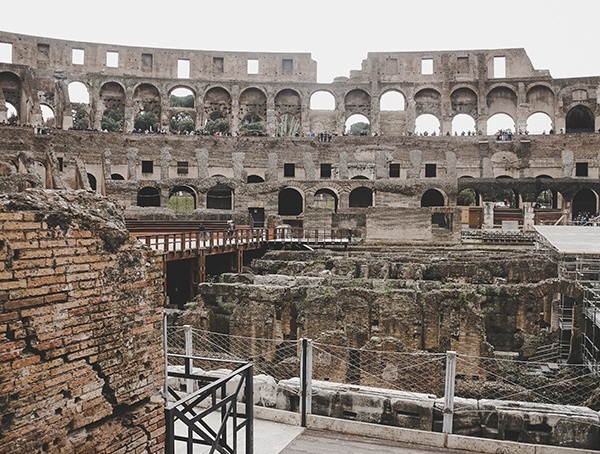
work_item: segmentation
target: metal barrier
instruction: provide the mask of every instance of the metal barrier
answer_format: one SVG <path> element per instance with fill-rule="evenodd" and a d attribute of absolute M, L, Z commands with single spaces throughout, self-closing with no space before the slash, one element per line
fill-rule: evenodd
<path fill-rule="evenodd" d="M 203 445 L 211 447 L 209 453 L 234 454 L 238 452 L 238 432 L 245 429 L 245 454 L 254 453 L 253 432 L 253 404 L 254 400 L 253 389 L 253 365 L 247 362 L 228 359 L 223 360 L 185 354 L 168 353 L 166 322 L 165 318 L 165 337 L 164 341 L 166 370 L 165 395 L 167 402 L 165 409 L 166 429 L 165 450 L 166 454 L 174 454 L 176 443 L 185 443 L 187 454 L 193 454 L 195 445 Z M 220 377 L 206 372 L 208 365 L 234 365 L 236 369 Z M 169 384 L 169 379 L 183 379 L 185 391 L 178 390 Z M 217 425 L 207 419 L 217 413 L 219 418 Z M 238 411 L 238 402 L 243 402 L 243 411 Z M 178 367 L 170 365 L 174 363 L 184 363 Z M 194 369 L 194 362 L 203 368 Z M 194 384 L 200 388 L 193 392 Z M 169 403 L 169 396 L 175 400 Z"/>

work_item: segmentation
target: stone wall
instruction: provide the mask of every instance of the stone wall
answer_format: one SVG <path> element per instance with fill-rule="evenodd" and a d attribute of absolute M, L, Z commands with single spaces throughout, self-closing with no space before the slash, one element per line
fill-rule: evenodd
<path fill-rule="evenodd" d="M 28 190 L 22 193 L 0 196 L 0 428 L 0 452 L 88 452 L 101 453 L 158 452 L 163 449 L 164 433 L 163 403 L 159 395 L 163 381 L 161 337 L 163 294 L 163 262 L 161 256 L 135 246 L 131 241 L 120 214 L 113 204 L 89 192 Z"/>
<path fill-rule="evenodd" d="M 199 305 L 186 313 L 183 319 L 195 326 L 229 334 L 277 340 L 307 338 L 320 342 L 355 348 L 382 349 L 381 344 L 372 339 L 393 339 L 394 349 L 401 351 L 418 351 L 441 352 L 455 350 L 468 355 L 489 357 L 493 351 L 514 351 L 526 358 L 533 354 L 537 346 L 544 343 L 548 331 L 558 327 L 547 327 L 555 293 L 572 294 L 568 284 L 557 279 L 557 267 L 547 257 L 535 255 L 526 250 L 457 250 L 438 248 L 397 248 L 386 252 L 347 253 L 327 251 L 304 252 L 274 251 L 252 261 L 251 268 L 255 275 L 223 275 L 221 281 L 201 284 Z M 339 364 L 320 378 L 341 381 L 346 374 L 345 366 Z"/>

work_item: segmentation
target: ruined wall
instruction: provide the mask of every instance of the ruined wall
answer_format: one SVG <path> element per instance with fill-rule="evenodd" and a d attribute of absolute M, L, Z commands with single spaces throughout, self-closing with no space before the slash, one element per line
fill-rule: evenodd
<path fill-rule="evenodd" d="M 533 354 L 537 345 L 545 343 L 544 311 L 549 307 L 554 295 L 566 286 L 557 279 L 556 265 L 544 257 L 514 250 L 453 251 L 449 249 L 413 249 L 393 252 L 345 253 L 325 252 L 270 252 L 264 257 L 251 262 L 256 276 L 226 277 L 223 282 L 201 284 L 199 306 L 188 314 L 193 325 L 236 335 L 274 339 L 310 338 L 316 341 L 355 348 L 383 348 L 375 339 L 393 339 L 394 348 L 400 351 L 420 351 L 443 352 L 451 349 L 468 355 L 487 356 L 494 351 L 517 351 L 525 358 Z M 324 378 L 342 382 L 346 371 L 333 367 Z"/>
<path fill-rule="evenodd" d="M 89 192 L 27 190 L 21 194 L 0 195 L 0 452 L 12 453 L 61 452 L 159 452 L 163 449 L 164 425 L 163 403 L 159 395 L 163 381 L 161 335 L 163 292 L 163 257 L 133 245 L 119 213 L 113 204 Z"/>

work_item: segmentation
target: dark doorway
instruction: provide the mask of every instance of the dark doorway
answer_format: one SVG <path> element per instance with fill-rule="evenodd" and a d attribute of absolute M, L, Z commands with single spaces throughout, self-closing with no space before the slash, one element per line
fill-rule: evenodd
<path fill-rule="evenodd" d="M 572 206 L 572 220 L 575 220 L 579 218 L 583 219 L 583 217 L 589 217 L 589 215 L 595 216 L 597 213 L 597 197 L 595 192 L 590 189 L 582 189 L 576 193 L 573 199 Z"/>
<path fill-rule="evenodd" d="M 594 114 L 587 106 L 579 105 L 572 108 L 568 113 L 566 117 L 566 133 L 581 133 L 594 132 Z"/>
<path fill-rule="evenodd" d="M 350 193 L 349 198 L 349 207 L 369 207 L 373 205 L 373 192 L 370 188 L 364 187 L 360 187 L 355 189 Z"/>
<path fill-rule="evenodd" d="M 291 188 L 286 188 L 279 193 L 278 200 L 278 214 L 283 215 L 290 215 L 294 216 L 299 215 L 303 212 L 303 203 L 302 196 L 298 190 Z"/>
<path fill-rule="evenodd" d="M 167 294 L 170 305 L 177 305 L 180 309 L 193 298 L 192 281 L 192 267 L 196 261 L 193 260 L 179 260 L 167 262 Z"/>
<path fill-rule="evenodd" d="M 249 207 L 248 209 L 253 222 L 253 227 L 257 228 L 264 227 L 264 208 L 255 208 Z"/>

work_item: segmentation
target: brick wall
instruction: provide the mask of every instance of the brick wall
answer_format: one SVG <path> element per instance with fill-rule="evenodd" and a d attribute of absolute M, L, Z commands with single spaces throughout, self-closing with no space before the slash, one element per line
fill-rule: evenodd
<path fill-rule="evenodd" d="M 161 256 L 135 246 L 130 240 L 120 214 L 111 203 L 93 194 L 82 191 L 72 192 L 29 190 L 21 194 L 0 195 L 0 453 L 69 452 L 118 453 L 162 451 L 164 434 L 163 404 L 159 394 L 163 380 L 162 334 L 161 329 L 163 298 L 163 264 Z"/>

